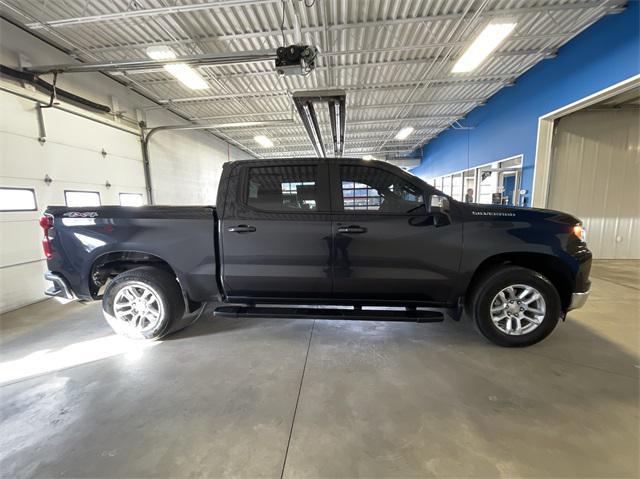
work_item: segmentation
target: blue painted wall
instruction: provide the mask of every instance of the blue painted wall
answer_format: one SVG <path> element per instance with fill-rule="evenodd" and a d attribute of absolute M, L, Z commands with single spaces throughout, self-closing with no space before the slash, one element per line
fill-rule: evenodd
<path fill-rule="evenodd" d="M 537 135 L 538 118 L 552 111 L 640 73 L 640 10 L 638 0 L 630 1 L 624 12 L 604 17 L 560 49 L 557 57 L 541 62 L 517 79 L 515 86 L 504 88 L 493 96 L 486 104 L 473 110 L 461 124 L 474 127 L 470 130 L 446 130 L 423 148 L 421 164 L 411 172 L 426 179 L 484 164 L 520 154 L 524 155 L 522 187 L 529 191 L 526 204 L 530 204 Z"/>

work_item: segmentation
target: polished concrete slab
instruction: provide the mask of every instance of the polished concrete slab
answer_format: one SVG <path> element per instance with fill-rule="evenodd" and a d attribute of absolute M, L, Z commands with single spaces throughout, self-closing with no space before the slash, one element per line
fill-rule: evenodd
<path fill-rule="evenodd" d="M 49 300 L 2 316 L 0 343 L 0 474 L 4 477 L 457 477 L 639 477 L 640 262 L 601 262 L 594 264 L 592 296 L 584 309 L 573 312 L 544 343 L 521 350 L 502 349 L 485 342 L 468 324 L 450 322 L 430 324 L 260 319 L 205 319 L 168 340 L 144 346 L 115 337 L 102 319 L 98 304 L 62 306 Z"/>

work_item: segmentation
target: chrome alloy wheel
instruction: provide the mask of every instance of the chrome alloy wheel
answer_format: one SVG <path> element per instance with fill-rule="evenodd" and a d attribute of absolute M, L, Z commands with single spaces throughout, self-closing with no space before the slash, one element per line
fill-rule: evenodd
<path fill-rule="evenodd" d="M 509 335 L 523 335 L 531 332 L 540 326 L 545 317 L 546 311 L 546 304 L 544 298 L 540 292 L 532 286 L 520 284 L 515 284 L 506 287 L 499 292 L 494 298 L 490 307 L 490 312 L 491 318 L 495 326 L 502 332 Z"/>
<path fill-rule="evenodd" d="M 148 285 L 140 282 L 131 282 L 118 291 L 115 297 L 113 305 L 114 316 L 125 325 L 139 331 L 144 331 L 153 330 L 161 319 L 163 314 L 163 305 L 157 292 Z"/>

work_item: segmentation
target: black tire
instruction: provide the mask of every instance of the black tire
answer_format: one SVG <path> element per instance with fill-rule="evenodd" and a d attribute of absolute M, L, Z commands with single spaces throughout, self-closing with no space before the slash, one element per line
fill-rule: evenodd
<path fill-rule="evenodd" d="M 501 266 L 486 273 L 476 280 L 469 304 L 469 310 L 477 328 L 484 337 L 495 344 L 506 347 L 522 347 L 531 345 L 539 342 L 546 338 L 555 328 L 561 315 L 561 303 L 559 295 L 553 284 L 542 274 L 527 268 L 516 266 Z M 544 300 L 546 309 L 543 319 L 537 327 L 528 333 L 517 335 L 508 334 L 499 329 L 491 318 L 491 305 L 497 294 L 510 285 L 524 285 L 533 287 L 540 293 Z"/>
<path fill-rule="evenodd" d="M 184 316 L 185 308 L 180 286 L 175 277 L 165 270 L 149 266 L 144 266 L 123 272 L 114 278 L 107 286 L 102 301 L 102 307 L 105 318 L 109 324 L 117 334 L 133 339 L 144 340 L 156 340 L 181 328 L 174 328 Z M 124 287 L 141 284 L 154 291 L 161 305 L 159 319 L 147 330 L 136 329 L 114 316 L 114 302 L 118 294 Z"/>

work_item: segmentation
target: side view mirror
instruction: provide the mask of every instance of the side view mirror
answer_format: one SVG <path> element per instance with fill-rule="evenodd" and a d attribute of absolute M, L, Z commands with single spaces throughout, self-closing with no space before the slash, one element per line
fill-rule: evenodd
<path fill-rule="evenodd" d="M 429 210 L 430 213 L 447 213 L 449 210 L 449 201 L 446 197 L 438 195 L 432 195 L 430 199 Z"/>

